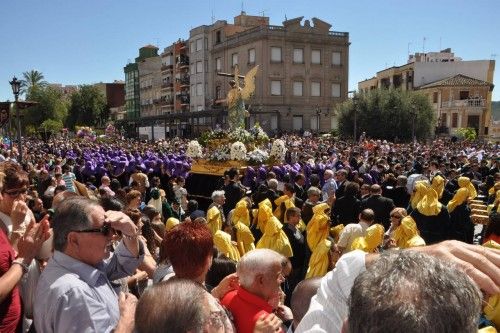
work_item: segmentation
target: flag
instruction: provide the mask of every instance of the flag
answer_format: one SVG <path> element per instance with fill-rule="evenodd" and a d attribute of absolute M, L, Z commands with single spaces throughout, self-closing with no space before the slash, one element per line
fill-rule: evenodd
<path fill-rule="evenodd" d="M 9 121 L 10 113 L 10 102 L 3 102 L 1 103 L 0 104 L 0 128 L 5 126 Z"/>

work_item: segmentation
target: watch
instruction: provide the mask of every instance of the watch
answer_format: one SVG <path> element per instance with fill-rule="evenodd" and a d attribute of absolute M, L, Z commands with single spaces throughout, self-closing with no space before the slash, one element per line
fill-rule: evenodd
<path fill-rule="evenodd" d="M 23 271 L 23 275 L 27 273 L 29 269 L 29 265 L 23 262 L 23 260 L 19 258 L 12 261 L 12 264 L 17 264 L 21 266 Z"/>

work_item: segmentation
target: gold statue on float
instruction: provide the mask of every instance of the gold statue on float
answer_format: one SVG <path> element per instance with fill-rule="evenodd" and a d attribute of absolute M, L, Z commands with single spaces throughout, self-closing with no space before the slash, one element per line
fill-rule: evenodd
<path fill-rule="evenodd" d="M 240 75 L 238 65 L 235 65 L 234 74 L 218 73 L 219 75 L 226 76 L 235 76 L 229 83 L 231 87 L 227 95 L 228 113 L 229 130 L 234 130 L 237 128 L 244 128 L 244 119 L 250 115 L 245 108 L 245 101 L 249 100 L 255 90 L 255 77 L 258 71 L 259 65 L 252 68 L 244 77 Z M 244 79 L 244 86 L 240 87 L 239 81 L 240 77 Z"/>

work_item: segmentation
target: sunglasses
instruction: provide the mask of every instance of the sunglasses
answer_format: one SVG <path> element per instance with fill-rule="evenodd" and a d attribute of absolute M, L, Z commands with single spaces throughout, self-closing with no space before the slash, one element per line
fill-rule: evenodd
<path fill-rule="evenodd" d="M 79 233 L 101 233 L 102 235 L 107 237 L 108 236 L 115 234 L 115 230 L 112 228 L 110 224 L 104 224 L 101 228 L 97 228 L 81 230 L 74 230 L 74 232 Z"/>
<path fill-rule="evenodd" d="M 15 197 L 19 196 L 21 194 L 26 194 L 28 190 L 27 188 L 23 188 L 23 189 L 12 190 L 8 191 L 4 191 L 4 193 L 10 196 Z"/>
<path fill-rule="evenodd" d="M 390 215 L 390 217 L 397 218 L 397 219 L 401 219 L 402 217 L 398 215 Z"/>

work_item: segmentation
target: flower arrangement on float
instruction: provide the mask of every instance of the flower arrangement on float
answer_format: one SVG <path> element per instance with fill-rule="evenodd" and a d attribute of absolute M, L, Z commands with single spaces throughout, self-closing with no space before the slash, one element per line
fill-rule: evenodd
<path fill-rule="evenodd" d="M 195 140 L 191 140 L 193 141 L 190 141 L 187 148 L 186 153 L 187 156 L 193 159 L 198 159 L 203 157 L 203 150 L 200 144 Z"/>
<path fill-rule="evenodd" d="M 77 131 L 76 136 L 78 139 L 94 141 L 96 140 L 96 135 L 94 131 L 91 127 L 76 127 Z"/>
<path fill-rule="evenodd" d="M 280 139 L 277 139 L 273 141 L 270 153 L 270 158 L 277 162 L 282 162 L 284 161 L 287 150 L 286 146 L 284 141 Z"/>
<path fill-rule="evenodd" d="M 231 146 L 230 153 L 230 159 L 232 160 L 243 161 L 247 160 L 247 148 L 242 142 L 238 141 L 234 142 Z"/>

